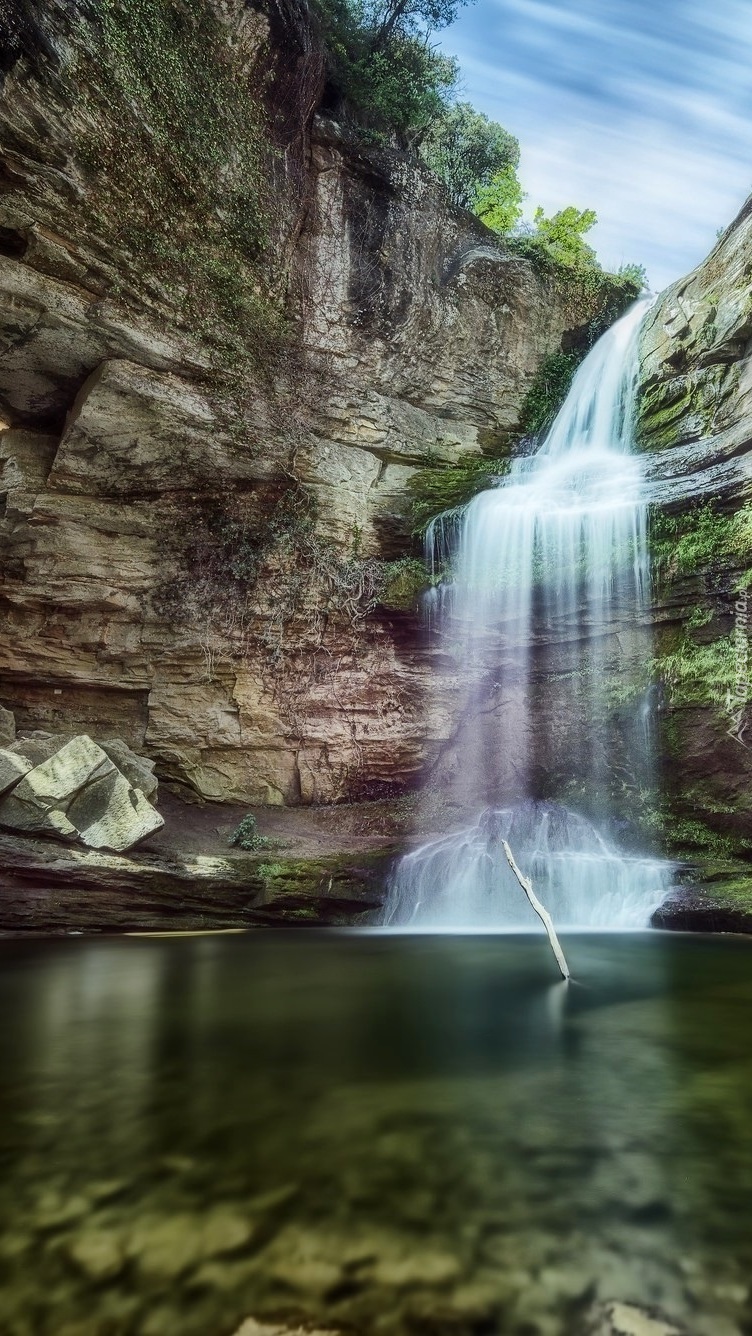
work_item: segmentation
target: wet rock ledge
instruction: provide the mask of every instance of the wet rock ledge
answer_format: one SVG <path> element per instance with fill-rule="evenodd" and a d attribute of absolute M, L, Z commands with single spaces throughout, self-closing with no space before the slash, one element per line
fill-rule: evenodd
<path fill-rule="evenodd" d="M 119 738 L 96 742 L 85 734 L 67 738 L 40 732 L 15 737 L 11 716 L 4 712 L 0 751 L 0 933 L 75 933 L 238 929 L 281 922 L 324 925 L 362 922 L 381 907 L 387 864 L 394 851 L 394 841 L 379 833 L 347 834 L 347 820 L 340 818 L 340 838 L 334 841 L 323 816 L 275 813 L 261 818 L 275 833 L 260 836 L 256 853 L 231 850 L 228 839 L 248 809 L 229 805 L 198 807 L 163 789 L 157 802 L 158 783 L 151 762 L 133 753 Z"/>
<path fill-rule="evenodd" d="M 230 845 L 233 832 L 250 811 L 232 803 L 196 805 L 157 783 L 153 762 L 135 753 L 119 738 L 64 737 L 38 731 L 16 737 L 13 716 L 4 710 L 0 715 L 0 934 L 60 935 L 86 933 L 227 931 L 266 926 L 366 926 L 379 920 L 391 862 L 415 836 L 415 804 L 406 798 L 309 809 L 262 808 L 250 813 L 258 827 L 257 849 L 248 853 Z M 652 919 L 654 928 L 682 931 L 752 933 L 752 874 L 749 863 L 736 858 L 684 865 L 669 897 Z M 453 824 L 456 813 L 433 812 L 437 830 Z"/>
<path fill-rule="evenodd" d="M 383 885 L 391 850 L 303 858 L 280 854 L 224 856 L 140 851 L 126 856 L 57 847 L 42 840 L 23 839 L 0 833 L 0 934 L 34 933 L 47 934 L 229 930 L 283 924 L 344 926 L 368 921 L 383 902 Z"/>

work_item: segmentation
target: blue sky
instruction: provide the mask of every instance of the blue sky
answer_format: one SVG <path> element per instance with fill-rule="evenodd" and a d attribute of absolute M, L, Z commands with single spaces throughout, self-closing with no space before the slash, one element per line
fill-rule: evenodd
<path fill-rule="evenodd" d="M 441 35 L 443 48 L 460 59 L 464 99 L 516 134 L 521 144 L 520 178 L 528 194 L 527 213 L 541 203 L 548 213 L 570 204 L 596 209 L 599 221 L 589 237 L 605 267 L 613 269 L 630 260 L 645 264 L 652 289 L 657 291 L 695 266 L 714 245 L 717 231 L 731 221 L 752 188 L 752 4 L 747 0 L 499 0 L 477 0 Z"/>

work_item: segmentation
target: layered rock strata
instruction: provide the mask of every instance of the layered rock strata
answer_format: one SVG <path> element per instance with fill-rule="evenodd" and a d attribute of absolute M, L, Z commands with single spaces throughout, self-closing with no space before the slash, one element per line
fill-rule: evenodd
<path fill-rule="evenodd" d="M 272 229 L 266 260 L 273 297 L 294 333 L 287 358 L 270 371 L 246 362 L 234 383 L 216 374 L 225 346 L 242 338 L 213 307 L 187 320 L 190 290 L 152 271 L 124 227 L 117 233 L 94 149 L 114 134 L 90 54 L 98 32 L 84 11 L 57 2 L 43 7 L 5 78 L 0 116 L 3 186 L 0 198 L 0 457 L 3 491 L 0 697 L 25 727 L 115 735 L 154 759 L 163 778 L 202 799 L 273 804 L 327 802 L 410 788 L 456 728 L 456 673 L 447 660 L 436 677 L 414 613 L 387 611 L 367 589 L 375 565 L 411 551 L 408 487 L 420 470 L 503 447 L 517 426 L 521 404 L 544 355 L 575 342 L 600 307 L 506 250 L 476 219 L 449 206 L 436 182 L 398 152 L 362 150 L 332 123 L 315 116 L 317 65 L 304 8 L 249 10 L 239 2 L 208 7 L 226 37 L 226 66 L 268 100 Z M 175 228 L 189 226 L 176 205 Z"/>

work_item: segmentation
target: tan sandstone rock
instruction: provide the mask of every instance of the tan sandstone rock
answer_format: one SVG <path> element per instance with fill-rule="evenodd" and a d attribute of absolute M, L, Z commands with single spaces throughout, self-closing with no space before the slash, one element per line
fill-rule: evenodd
<path fill-rule="evenodd" d="M 32 769 L 32 765 L 22 757 L 17 755 L 9 750 L 2 748 L 0 752 L 0 794 L 5 793 L 17 785 L 24 776 Z"/>
<path fill-rule="evenodd" d="M 0 802 L 0 825 L 9 830 L 30 834 L 52 835 L 72 841 L 78 839 L 91 848 L 123 851 L 163 826 L 163 820 L 138 788 L 133 787 L 104 751 L 85 734 L 63 745 L 47 760 L 27 771 L 15 788 Z"/>

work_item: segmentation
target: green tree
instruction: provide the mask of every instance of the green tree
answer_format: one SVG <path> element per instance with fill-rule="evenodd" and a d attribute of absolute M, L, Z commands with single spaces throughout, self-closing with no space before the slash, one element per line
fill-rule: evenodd
<path fill-rule="evenodd" d="M 357 108 L 363 121 L 377 131 L 395 131 L 406 143 L 419 142 L 433 121 L 441 116 L 447 99 L 456 85 L 458 72 L 456 62 L 437 51 L 427 43 L 409 35 L 397 34 L 391 38 L 387 48 L 369 53 L 353 64 L 348 79 L 351 103 Z"/>
<path fill-rule="evenodd" d="M 474 208 L 479 189 L 488 188 L 499 174 L 510 170 L 513 175 L 519 161 L 519 144 L 516 138 L 497 123 L 473 109 L 470 104 L 462 102 L 451 105 L 431 125 L 421 147 L 422 156 L 431 170 L 442 180 L 455 204 L 465 208 Z"/>
<path fill-rule="evenodd" d="M 469 0 L 365 0 L 364 4 L 355 2 L 355 6 L 364 28 L 372 34 L 376 48 L 384 48 L 395 33 L 431 33 L 448 26 L 456 20 L 458 10 Z"/>
<path fill-rule="evenodd" d="M 535 211 L 533 241 L 555 261 L 567 267 L 580 269 L 587 268 L 600 268 L 594 249 L 584 240 L 584 236 L 597 222 L 596 212 L 591 209 L 580 210 L 573 206 L 568 206 L 549 217 L 545 216 L 543 208 L 539 206 Z"/>
<path fill-rule="evenodd" d="M 480 186 L 476 192 L 473 209 L 477 216 L 492 230 L 501 234 L 508 234 L 514 230 L 522 216 L 522 203 L 525 197 L 514 167 L 510 164 L 495 174 L 489 184 Z"/>
<path fill-rule="evenodd" d="M 618 277 L 630 280 L 636 284 L 640 291 L 646 291 L 649 287 L 645 266 L 637 263 L 628 263 L 621 266 L 618 271 Z"/>
<path fill-rule="evenodd" d="M 328 57 L 329 86 L 342 102 L 337 114 L 351 114 L 363 129 L 380 135 L 394 133 L 404 142 L 418 144 L 434 122 L 444 114 L 458 80 L 457 61 L 444 55 L 431 44 L 431 34 L 455 20 L 459 8 L 472 0 L 315 0 Z"/>

